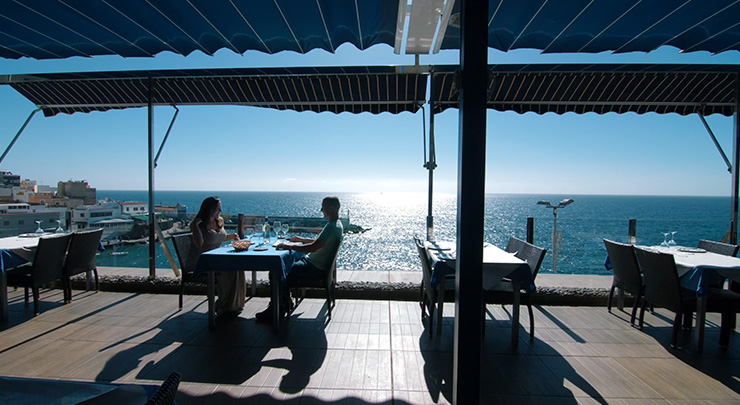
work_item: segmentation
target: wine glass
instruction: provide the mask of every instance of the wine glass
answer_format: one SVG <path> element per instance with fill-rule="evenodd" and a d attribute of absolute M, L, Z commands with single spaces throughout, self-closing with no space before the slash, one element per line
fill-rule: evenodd
<path fill-rule="evenodd" d="M 285 223 L 282 224 L 283 237 L 286 239 L 287 239 L 287 235 L 289 230 L 289 224 Z"/>
<path fill-rule="evenodd" d="M 664 241 L 662 242 L 660 246 L 664 247 L 668 247 L 669 246 L 667 238 L 669 234 L 668 232 L 664 232 Z"/>
<path fill-rule="evenodd" d="M 37 224 L 37 228 L 35 232 L 35 233 L 39 234 L 43 234 L 44 232 L 42 228 L 41 227 L 41 222 L 43 221 L 36 220 L 35 223 Z"/>
<path fill-rule="evenodd" d="M 56 220 L 57 224 L 58 222 L 58 227 L 56 228 L 55 233 L 65 233 L 65 232 L 61 225 L 61 220 Z"/>
<path fill-rule="evenodd" d="M 677 244 L 675 241 L 675 233 L 676 235 L 677 231 L 671 231 L 671 240 L 667 242 L 669 246 L 676 246 Z"/>
<path fill-rule="evenodd" d="M 277 240 L 278 239 L 280 239 L 280 232 L 282 228 L 281 221 L 277 221 L 277 220 L 273 222 L 273 229 L 275 232 Z"/>
<path fill-rule="evenodd" d="M 245 237 L 247 240 L 251 240 L 251 239 L 254 235 L 254 229 L 252 228 L 246 228 L 245 231 Z"/>

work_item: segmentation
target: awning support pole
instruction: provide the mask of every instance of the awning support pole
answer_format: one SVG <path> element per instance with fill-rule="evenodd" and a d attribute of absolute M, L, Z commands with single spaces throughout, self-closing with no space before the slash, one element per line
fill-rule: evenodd
<path fill-rule="evenodd" d="M 10 143 L 0 158 L 0 163 L 3 163 L 2 162 L 13 146 L 32 118 L 37 112 L 41 110 L 41 108 L 38 108 L 31 112 L 30 114 L 24 123 Z"/>
<path fill-rule="evenodd" d="M 459 99 L 458 172 L 457 244 L 455 310 L 452 399 L 454 404 L 477 404 L 482 402 L 481 391 L 481 379 L 483 338 L 482 334 L 483 322 L 482 285 L 486 139 L 486 87 L 481 83 L 487 83 L 488 77 L 487 61 L 488 13 L 489 1 L 461 0 L 461 27 L 460 64 L 462 75 Z"/>
<path fill-rule="evenodd" d="M 434 136 L 434 114 L 433 110 L 434 106 L 433 101 L 435 96 L 430 96 L 430 112 L 429 149 L 429 153 L 424 166 L 428 171 L 428 214 L 426 220 L 426 229 L 427 227 L 426 238 L 429 241 L 435 241 L 434 232 L 433 201 L 433 174 L 434 170 L 437 166 L 436 161 L 436 156 Z M 426 117 L 424 117 L 424 123 L 426 123 Z M 433 73 L 431 77 L 433 78 Z"/>
<path fill-rule="evenodd" d="M 698 112 L 697 114 L 705 127 L 712 140 L 716 147 L 726 164 L 728 172 L 732 173 L 732 165 L 726 155 L 721 146 L 718 142 L 713 132 L 709 126 L 702 113 L 703 112 Z"/>
<path fill-rule="evenodd" d="M 157 162 L 164 146 L 167 140 L 179 112 L 179 109 L 175 106 L 177 105 L 173 105 L 175 112 L 170 123 L 162 142 L 158 150 L 154 159 L 154 168 L 158 167 L 157 166 Z"/>
<path fill-rule="evenodd" d="M 735 78 L 735 95 L 733 139 L 733 163 L 731 172 L 732 178 L 731 200 L 732 201 L 730 232 L 730 239 L 729 243 L 733 244 L 737 244 L 738 240 L 738 200 L 740 193 L 740 177 L 738 171 L 740 164 L 740 124 L 739 120 L 740 108 L 740 74 L 736 73 Z"/>
<path fill-rule="evenodd" d="M 153 155 L 154 147 L 153 124 L 153 80 L 150 76 L 148 80 L 148 199 L 149 221 L 148 228 L 149 232 L 148 236 L 149 246 L 149 278 L 152 279 L 156 277 L 156 262 L 155 225 L 154 196 L 154 162 Z"/>

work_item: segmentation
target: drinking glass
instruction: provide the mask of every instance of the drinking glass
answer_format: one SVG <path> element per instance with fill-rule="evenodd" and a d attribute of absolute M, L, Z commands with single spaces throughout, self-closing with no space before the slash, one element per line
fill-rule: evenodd
<path fill-rule="evenodd" d="M 282 224 L 283 237 L 286 239 L 287 239 L 287 235 L 289 230 L 289 224 L 285 223 Z"/>
<path fill-rule="evenodd" d="M 35 232 L 35 233 L 42 234 L 44 233 L 43 229 L 41 227 L 41 222 L 43 221 L 36 220 L 35 223 L 37 224 L 37 228 Z"/>
<path fill-rule="evenodd" d="M 249 240 L 254 236 L 254 229 L 252 228 L 246 228 L 245 231 L 245 238 Z"/>
<path fill-rule="evenodd" d="M 666 232 L 662 234 L 664 234 L 664 241 L 662 242 L 660 246 L 667 247 L 669 246 L 667 238 L 669 234 L 670 233 Z"/>
<path fill-rule="evenodd" d="M 65 233 L 65 232 L 61 225 L 61 220 L 56 220 L 57 224 L 58 222 L 58 227 L 56 228 L 55 233 Z"/>
<path fill-rule="evenodd" d="M 273 224 L 273 229 L 275 232 L 277 240 L 278 239 L 280 238 L 280 232 L 282 228 L 281 223 L 281 221 L 274 221 Z"/>
<path fill-rule="evenodd" d="M 676 246 L 677 244 L 675 241 L 675 233 L 676 235 L 677 231 L 671 231 L 671 239 L 668 243 L 669 246 Z"/>

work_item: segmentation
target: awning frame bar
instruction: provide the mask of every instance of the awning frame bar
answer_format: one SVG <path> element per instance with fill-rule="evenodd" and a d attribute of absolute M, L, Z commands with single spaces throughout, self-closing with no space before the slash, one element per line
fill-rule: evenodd
<path fill-rule="evenodd" d="M 171 106 L 176 110 L 173 116 L 160 146 L 157 152 L 153 164 L 155 169 L 157 167 L 157 163 L 164 146 L 173 127 L 175 121 L 179 113 L 179 110 L 175 104 Z"/>
<path fill-rule="evenodd" d="M 707 131 L 714 144 L 724 161 L 727 167 L 728 172 L 732 173 L 732 165 L 726 155 L 723 149 L 716 138 L 716 137 L 712 130 L 705 119 L 701 111 L 696 113 L 697 114 Z"/>
<path fill-rule="evenodd" d="M 25 121 L 3 153 L 0 157 L 0 164 L 2 162 L 19 137 L 25 129 L 33 117 L 37 112 L 41 111 L 41 108 L 37 108 L 32 111 Z"/>

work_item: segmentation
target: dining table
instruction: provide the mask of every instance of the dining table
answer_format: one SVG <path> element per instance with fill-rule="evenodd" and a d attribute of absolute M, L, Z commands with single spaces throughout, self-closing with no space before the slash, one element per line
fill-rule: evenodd
<path fill-rule="evenodd" d="M 740 258 L 713 253 L 699 248 L 676 246 L 652 246 L 648 248 L 656 251 L 673 255 L 680 283 L 682 287 L 696 292 L 697 298 L 696 324 L 697 342 L 697 349 L 700 353 L 703 349 L 705 321 L 708 295 L 710 286 L 723 285 L 725 281 L 730 280 L 740 282 Z"/>
<path fill-rule="evenodd" d="M 271 288 L 272 302 L 279 303 L 282 285 L 295 259 L 295 251 L 287 249 L 277 249 L 278 242 L 270 243 L 265 242 L 261 237 L 255 237 L 251 239 L 252 243 L 248 248 L 243 250 L 235 248 L 230 244 L 202 253 L 197 260 L 194 270 L 196 274 L 207 273 L 208 315 L 208 322 L 211 329 L 215 328 L 215 272 L 242 271 L 268 271 Z M 279 305 L 273 305 L 273 327 L 278 331 L 280 323 L 280 316 Z"/>
<path fill-rule="evenodd" d="M 484 243 L 483 254 L 482 290 L 493 290 L 505 277 L 512 281 L 513 297 L 512 324 L 512 346 L 517 348 L 519 338 L 520 290 L 524 288 L 531 292 L 535 291 L 534 281 L 529 264 L 514 255 L 489 243 Z M 429 259 L 432 272 L 430 280 L 432 285 L 438 287 L 437 334 L 441 334 L 441 326 L 444 298 L 445 279 L 455 274 L 456 260 L 456 243 L 447 241 L 434 242 L 426 241 L 424 246 Z"/>
<path fill-rule="evenodd" d="M 16 236 L 0 238 L 0 307 L 0 317 L 2 321 L 6 321 L 8 317 L 7 275 L 7 271 L 33 261 L 34 254 L 40 238 L 45 234 L 33 233 L 17 235 Z"/>

